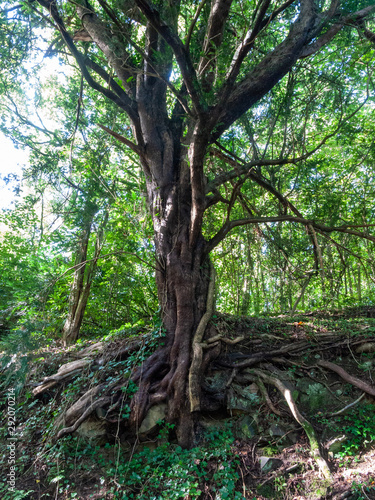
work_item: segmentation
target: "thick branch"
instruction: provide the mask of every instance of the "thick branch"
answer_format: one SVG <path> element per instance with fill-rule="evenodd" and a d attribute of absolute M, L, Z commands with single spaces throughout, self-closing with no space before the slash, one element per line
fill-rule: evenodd
<path fill-rule="evenodd" d="M 52 0 L 37 0 L 40 5 L 48 11 L 55 23 L 57 28 L 60 32 L 65 43 L 76 60 L 84 78 L 90 86 L 111 100 L 127 113 L 133 122 L 137 123 L 138 119 L 136 110 L 135 109 L 135 103 L 124 93 L 120 96 L 116 94 L 116 93 L 101 85 L 92 78 L 86 66 L 84 58 L 75 45 L 72 38 L 66 29 L 63 21 L 57 9 L 56 3 Z"/>
<path fill-rule="evenodd" d="M 293 0 L 288 0 L 268 16 L 266 17 L 267 10 L 270 4 L 270 0 L 264 0 L 261 4 L 260 8 L 253 26 L 247 32 L 243 40 L 236 50 L 226 76 L 226 82 L 221 97 L 221 103 L 224 104 L 240 71 L 241 66 L 245 58 L 253 48 L 256 39 L 261 31 L 273 20 L 290 5 L 295 1 Z"/>
<path fill-rule="evenodd" d="M 206 35 L 203 50 L 204 55 L 201 58 L 198 68 L 198 74 L 201 76 L 209 70 L 214 63 L 214 54 L 221 44 L 223 39 L 224 30 L 224 26 L 228 16 L 233 0 L 214 0 L 212 3 L 208 22 Z"/>
<path fill-rule="evenodd" d="M 252 224 L 283 222 L 293 222 L 302 224 L 306 226 L 310 225 L 315 229 L 321 232 L 329 233 L 334 232 L 342 232 L 366 239 L 375 243 L 375 237 L 361 232 L 349 229 L 352 225 L 333 226 L 331 227 L 318 223 L 314 221 L 299 217 L 284 215 L 286 216 L 264 217 L 257 217 L 227 221 L 218 232 L 207 244 L 207 253 L 217 246 L 233 228 L 245 225 Z M 366 227 L 372 226 L 370 224 Z"/>
<path fill-rule="evenodd" d="M 323 35 L 312 43 L 335 14 L 336 9 L 332 8 L 323 15 L 319 15 L 315 9 L 313 0 L 301 1 L 301 10 L 296 22 L 291 26 L 288 36 L 254 68 L 247 75 L 240 83 L 236 85 L 230 95 L 225 94 L 218 106 L 212 114 L 212 119 L 218 123 L 211 136 L 211 142 L 215 142 L 225 130 L 229 128 L 234 122 L 272 89 L 277 82 L 281 80 L 300 58 L 314 53 L 334 37 L 344 24 L 355 23 L 367 17 L 375 10 L 375 6 L 370 6 L 342 18 Z M 218 110 L 220 115 L 216 116 Z"/>
<path fill-rule="evenodd" d="M 129 63 L 130 57 L 124 48 L 123 44 L 107 27 L 103 22 L 101 22 L 95 12 L 82 6 L 77 6 L 77 12 L 81 20 L 84 27 L 95 43 L 100 49 L 106 57 L 109 63 L 116 72 L 118 77 L 120 78 L 125 88 L 129 88 L 129 83 L 134 75 L 133 69 Z"/>
<path fill-rule="evenodd" d="M 273 88 L 278 81 L 282 79 L 294 65 L 298 59 L 300 54 L 306 46 L 316 34 L 316 28 L 317 16 L 313 1 L 309 0 L 302 0 L 300 13 L 296 21 L 292 24 L 288 36 L 270 53 L 256 66 L 254 67 L 240 83 L 235 86 L 230 96 L 225 93 L 216 109 L 212 114 L 212 119 L 218 123 L 211 136 L 211 142 L 215 142 L 227 128 L 249 109 Z M 216 113 L 220 113 L 219 117 Z"/>
<path fill-rule="evenodd" d="M 136 0 L 136 4 L 151 24 L 164 39 L 172 49 L 178 64 L 179 65 L 186 88 L 192 100 L 194 109 L 199 116 L 203 111 L 204 105 L 201 101 L 201 98 L 199 90 L 199 85 L 193 64 L 186 48 L 178 36 L 171 27 L 166 24 L 161 18 L 159 12 L 145 0 Z"/>
<path fill-rule="evenodd" d="M 191 207 L 191 217 L 189 243 L 192 248 L 195 245 L 201 233 L 202 223 L 206 202 L 205 197 L 204 172 L 204 162 L 209 132 L 206 128 L 206 122 L 203 120 L 199 120 L 194 129 L 193 136 L 189 150 L 190 173 L 192 202 Z"/>

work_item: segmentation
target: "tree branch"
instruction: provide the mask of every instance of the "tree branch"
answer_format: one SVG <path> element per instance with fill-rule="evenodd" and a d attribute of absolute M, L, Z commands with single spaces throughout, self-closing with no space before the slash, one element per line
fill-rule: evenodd
<path fill-rule="evenodd" d="M 351 24 L 355 24 L 360 25 L 363 20 L 373 12 L 375 11 L 375 5 L 373 5 L 365 8 L 354 13 L 348 15 L 342 18 L 335 24 L 324 34 L 314 42 L 310 45 L 301 53 L 300 58 L 304 58 L 316 53 L 325 45 L 331 41 L 337 33 L 341 30 L 344 25 Z M 371 41 L 375 41 L 375 34 L 373 39 L 369 38 Z M 366 29 L 364 33 L 367 38 L 366 30 Z"/>
<path fill-rule="evenodd" d="M 190 26 L 186 37 L 185 44 L 185 48 L 188 49 L 194 29 L 200 14 L 207 1 L 208 0 L 201 0 L 201 2 L 197 9 L 196 13 Z"/>
<path fill-rule="evenodd" d="M 55 23 L 55 27 L 59 30 L 65 43 L 68 47 L 71 53 L 76 60 L 79 67 L 85 79 L 90 86 L 112 101 L 127 113 L 131 120 L 136 123 L 138 120 L 137 112 L 135 107 L 135 103 L 124 93 L 120 96 L 114 92 L 104 87 L 94 80 L 87 69 L 84 58 L 76 47 L 72 38 L 66 29 L 63 21 L 57 9 L 56 3 L 52 0 L 37 0 L 38 3 L 48 11 Z"/>
<path fill-rule="evenodd" d="M 245 58 L 253 48 L 255 40 L 264 27 L 268 25 L 273 20 L 290 5 L 295 1 L 293 0 L 288 0 L 277 9 L 272 12 L 270 16 L 265 17 L 266 12 L 270 4 L 270 0 L 265 0 L 262 2 L 253 27 L 248 30 L 243 40 L 236 50 L 226 76 L 226 80 L 225 89 L 223 90 L 221 99 L 224 103 L 240 71 L 241 65 Z"/>
<path fill-rule="evenodd" d="M 278 165 L 294 164 L 306 160 L 318 151 L 327 141 L 338 133 L 342 125 L 346 123 L 364 106 L 368 99 L 368 96 L 353 112 L 346 116 L 340 116 L 338 123 L 335 129 L 324 137 L 313 149 L 298 157 L 290 158 L 282 158 L 273 160 L 261 159 L 257 158 L 253 161 L 247 163 L 243 160 L 237 157 L 233 159 L 212 147 L 210 153 L 228 163 L 234 167 L 234 170 L 217 175 L 206 187 L 206 193 L 208 193 L 226 182 L 236 178 L 241 175 L 247 175 L 249 172 L 249 177 L 259 183 L 264 182 L 264 187 L 266 188 L 267 181 L 261 179 L 259 175 L 257 175 L 254 169 L 256 167 Z M 221 149 L 225 149 L 217 141 L 216 143 Z M 229 154 L 233 155 L 231 152 L 227 151 Z"/>
<path fill-rule="evenodd" d="M 215 142 L 222 134 L 228 128 L 242 115 L 271 90 L 277 82 L 281 80 L 300 58 L 305 57 L 314 53 L 331 40 L 344 24 L 355 23 L 365 18 L 375 10 L 375 6 L 370 6 L 342 18 L 315 42 L 310 43 L 319 36 L 323 29 L 335 14 L 334 1 L 332 9 L 321 15 L 316 12 L 313 0 L 302 0 L 300 13 L 296 21 L 292 24 L 288 36 L 256 66 L 252 69 L 242 81 L 234 86 L 229 95 L 225 93 L 216 107 L 211 113 L 211 120 L 217 123 L 211 135 L 211 143 Z"/>
<path fill-rule="evenodd" d="M 198 75 L 202 78 L 215 64 L 215 59 L 214 54 L 220 46 L 222 42 L 224 33 L 224 26 L 228 16 L 233 0 L 213 0 L 209 16 L 203 50 L 203 55 L 200 60 L 198 67 Z"/>
<path fill-rule="evenodd" d="M 194 67 L 190 58 L 190 56 L 186 48 L 178 36 L 171 27 L 161 20 L 159 12 L 145 0 L 135 0 L 136 4 L 151 24 L 163 38 L 172 49 L 181 72 L 187 90 L 192 100 L 194 110 L 197 115 L 201 115 L 206 110 L 206 105 L 203 100 L 199 91 L 200 87 Z"/>
<path fill-rule="evenodd" d="M 302 0 L 300 13 L 297 19 L 292 25 L 286 38 L 271 52 L 264 57 L 262 61 L 253 68 L 242 81 L 235 86 L 229 96 L 227 91 L 222 95 L 218 104 L 212 114 L 212 119 L 218 124 L 212 132 L 211 142 L 215 142 L 227 128 L 272 89 L 278 81 L 282 79 L 296 62 L 304 48 L 316 34 L 317 15 L 313 0 Z"/>
<path fill-rule="evenodd" d="M 349 229 L 353 225 L 331 226 L 333 227 L 326 226 L 320 223 L 300 217 L 285 215 L 286 216 L 257 217 L 234 220 L 226 222 L 213 238 L 210 239 L 207 244 L 207 254 L 213 250 L 225 237 L 230 231 L 236 227 L 251 224 L 286 222 L 292 222 L 302 224 L 306 226 L 312 225 L 311 226 L 320 232 L 328 233 L 335 232 L 342 232 L 347 234 L 351 234 L 366 239 L 375 243 L 375 237 L 370 235 Z M 374 224 L 370 224 L 365 227 L 370 227 L 375 226 Z"/>
<path fill-rule="evenodd" d="M 119 77 L 126 89 L 134 91 L 129 84 L 132 80 L 134 76 L 134 69 L 130 63 L 129 65 L 130 56 L 124 48 L 124 44 L 118 39 L 98 17 L 93 10 L 77 4 L 77 13 L 84 27 L 95 43 L 100 49 L 106 57 L 109 63 L 116 72 L 117 76 Z"/>
<path fill-rule="evenodd" d="M 98 124 L 100 128 L 127 146 L 134 152 L 139 156 L 142 156 L 142 152 L 141 148 L 132 142 L 121 135 L 117 133 L 103 125 L 99 124 Z"/>

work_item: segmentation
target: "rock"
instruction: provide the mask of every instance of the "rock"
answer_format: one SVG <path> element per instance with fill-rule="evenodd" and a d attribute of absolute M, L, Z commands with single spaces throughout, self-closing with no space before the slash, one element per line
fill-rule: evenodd
<path fill-rule="evenodd" d="M 164 420 L 167 406 L 165 403 L 153 406 L 149 410 L 138 431 L 140 435 L 149 432 L 153 430 L 157 427 L 159 421 Z"/>
<path fill-rule="evenodd" d="M 283 465 L 283 461 L 279 459 L 263 456 L 259 458 L 261 471 L 264 473 L 268 473 L 278 469 Z"/>
<path fill-rule="evenodd" d="M 237 438 L 242 439 L 249 439 L 253 438 L 256 434 L 256 423 L 253 417 L 249 416 L 250 415 L 245 415 L 236 422 L 235 429 L 235 433 Z"/>
<path fill-rule="evenodd" d="M 375 343 L 373 342 L 369 342 L 362 344 L 356 348 L 356 353 L 371 353 L 375 352 Z"/>
<path fill-rule="evenodd" d="M 329 455 L 333 456 L 341 450 L 344 442 L 348 439 L 346 435 L 342 435 L 334 438 L 329 441 L 326 445 L 327 450 Z"/>
<path fill-rule="evenodd" d="M 232 384 L 228 391 L 227 396 L 227 409 L 230 411 L 235 410 L 239 410 L 243 412 L 249 413 L 253 411 L 255 406 L 259 403 L 259 398 L 256 393 L 255 394 L 253 384 L 247 387 L 243 387 L 237 384 Z"/>
<path fill-rule="evenodd" d="M 84 421 L 78 428 L 75 432 L 77 435 L 87 440 L 95 442 L 97 444 L 104 444 L 106 441 L 106 429 L 104 423 L 95 419 L 95 417 L 91 417 Z"/>
<path fill-rule="evenodd" d="M 283 427 L 276 424 L 272 424 L 268 432 L 270 436 L 278 437 L 282 438 L 281 439 L 277 441 L 286 444 L 284 445 L 294 444 L 298 441 L 299 437 L 299 432 L 290 432 L 291 430 L 290 425 L 288 431 L 283 428 Z"/>
<path fill-rule="evenodd" d="M 277 436 L 281 437 L 286 435 L 287 432 L 281 427 L 280 428 L 277 424 L 273 424 L 270 428 L 269 431 L 271 436 Z"/>

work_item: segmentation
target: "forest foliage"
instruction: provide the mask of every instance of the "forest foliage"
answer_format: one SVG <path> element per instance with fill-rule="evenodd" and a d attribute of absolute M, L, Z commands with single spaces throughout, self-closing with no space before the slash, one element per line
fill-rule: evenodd
<path fill-rule="evenodd" d="M 15 191 L 15 203 L 0 214 L 0 322 L 3 386 L 8 387 L 11 379 L 24 408 L 40 408 L 48 423 L 47 438 L 69 464 L 70 435 L 94 412 L 102 410 L 108 435 L 115 440 L 138 439 L 138 430 L 151 409 L 163 405 L 165 420 L 161 441 L 173 434 L 179 445 L 172 448 L 162 442 L 155 452 L 142 451 L 127 462 L 110 494 L 115 499 L 117 491 L 144 493 L 139 469 L 161 459 L 179 482 L 176 494 L 209 495 L 216 489 L 220 498 L 239 498 L 237 460 L 230 460 L 234 442 L 230 431 L 211 432 L 211 442 L 219 445 L 211 468 L 210 444 L 185 453 L 201 439 L 200 415 L 228 410 L 227 399 L 233 383 L 256 383 L 269 411 L 281 416 L 282 399 L 309 441 L 311 455 L 328 483 L 333 477 L 316 435 L 319 419 L 312 425 L 298 409 L 281 372 L 293 376 L 297 370 L 288 357 L 292 353 L 304 356 L 297 367 L 303 375 L 310 365 L 319 373 L 331 370 L 352 385 L 341 402 L 347 404 L 360 390 L 373 397 L 373 385 L 350 375 L 335 363 L 346 349 L 353 356 L 351 342 L 367 345 L 372 322 L 348 333 L 293 320 L 287 336 L 277 331 L 277 323 L 264 319 L 259 333 L 254 325 L 242 335 L 222 327 L 223 313 L 230 313 L 245 329 L 247 316 L 275 316 L 374 304 L 375 180 L 375 102 L 374 98 L 375 10 L 372 0 L 285 0 L 200 1 L 86 0 L 4 0 L 0 12 L 0 130 L 30 156 Z M 366 421 L 361 433 L 373 436 L 368 405 L 353 413 L 357 429 Z M 176 466 L 185 457 L 196 482 L 185 485 Z M 212 376 L 212 368 L 227 380 L 220 391 L 211 391 L 206 379 Z M 59 482 L 66 479 L 52 467 L 42 480 L 57 483 L 56 493 L 66 494 Z M 372 364 L 371 349 L 350 367 L 356 374 Z M 37 448 L 40 423 L 35 413 L 26 427 Z M 199 490 L 204 468 L 212 480 L 206 493 Z M 44 348 L 41 371 L 35 367 L 36 348 Z M 105 482 L 117 477 L 118 461 Z M 95 351 L 81 342 L 97 340 Z M 320 341 L 328 352 L 320 360 Z M 81 455 L 97 453 L 90 445 Z M 130 463 L 133 476 L 126 483 Z M 147 483 L 156 478 L 153 468 Z M 115 439 L 110 426 L 117 425 Z M 30 391 L 23 384 L 35 384 Z"/>
<path fill-rule="evenodd" d="M 372 227 L 374 223 L 374 92 L 373 69 L 374 48 L 362 34 L 349 26 L 341 31 L 333 43 L 312 58 L 301 59 L 276 86 L 220 138 L 222 156 L 212 150 L 207 157 L 208 183 L 229 168 L 226 156 L 244 166 L 255 159 L 300 158 L 296 161 L 253 167 L 254 174 L 263 180 L 263 185 L 249 176 L 244 180 L 238 203 L 232 209 L 232 216 L 271 217 L 270 222 L 235 228 L 214 250 L 212 259 L 219 276 L 217 305 L 221 310 L 239 314 L 281 313 L 290 311 L 371 303 L 374 292 Z M 2 60 L 1 93 L 1 130 L 12 139 L 16 147 L 29 149 L 30 156 L 12 208 L 3 210 L 1 232 L 1 305 L 3 329 L 16 315 L 22 323 L 34 317 L 43 318 L 44 331 L 55 334 L 62 332 L 77 253 L 85 226 L 89 225 L 87 260 L 94 258 L 96 238 L 101 222 L 107 213 L 99 259 L 93 272 L 84 328 L 87 332 L 115 328 L 153 316 L 157 307 L 153 270 L 155 263 L 151 221 L 146 202 L 146 189 L 136 154 L 103 130 L 102 125 L 118 130 L 124 118 L 115 105 L 89 87 L 47 20 L 33 4 L 5 2 L 1 12 Z M 346 233 L 315 234 L 316 246 L 304 227 L 276 220 L 288 213 L 288 202 L 309 220 L 322 221 L 329 227 L 348 225 L 361 228 L 368 239 L 360 239 Z M 241 35 L 247 6 L 239 3 L 234 9 L 225 31 L 218 74 L 225 73 L 225 53 Z M 227 215 L 227 204 L 213 206 L 205 215 L 205 238 L 210 239 L 220 228 Z M 198 48 L 209 6 L 202 3 L 202 12 L 190 41 L 192 55 Z M 294 15 L 293 6 L 286 13 L 273 37 L 282 36 Z M 186 35 L 192 2 L 182 8 L 179 29 Z M 220 196 L 229 198 L 236 179 L 220 187 Z M 176 69 L 170 79 L 176 89 L 181 84 Z M 268 49 L 266 37 L 257 49 L 259 55 Z M 76 41 L 81 51 L 88 51 L 88 42 Z M 130 129 L 126 122 L 120 134 L 129 137 Z M 135 43 L 132 56 L 136 61 L 141 55 Z M 349 6 L 345 1 L 345 8 L 364 8 L 366 3 Z M 137 33 L 133 27 L 135 38 L 142 42 L 142 29 Z M 75 34 L 79 26 L 73 25 L 68 28 Z"/>

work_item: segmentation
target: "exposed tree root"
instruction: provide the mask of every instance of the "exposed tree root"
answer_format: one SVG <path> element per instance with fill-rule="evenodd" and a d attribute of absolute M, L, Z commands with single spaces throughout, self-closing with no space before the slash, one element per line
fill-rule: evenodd
<path fill-rule="evenodd" d="M 61 366 L 56 374 L 49 377 L 45 377 L 43 380 L 33 391 L 34 397 L 44 392 L 55 385 L 81 372 L 85 367 L 89 366 L 93 360 L 86 358 L 76 361 L 70 362 Z"/>
<path fill-rule="evenodd" d="M 273 404 L 269 396 L 266 388 L 261 378 L 255 382 L 264 398 L 266 402 L 266 403 L 272 412 L 279 416 L 283 415 L 282 414 L 281 411 L 276 408 Z"/>
<path fill-rule="evenodd" d="M 56 440 L 73 432 L 98 408 L 103 408 L 107 425 L 122 421 L 121 409 L 125 403 L 131 405 L 130 421 L 124 421 L 124 432 L 135 436 L 150 407 L 168 401 L 168 419 L 178 421 L 179 425 L 190 429 L 186 435 L 194 438 L 195 420 L 199 411 L 229 411 L 227 391 L 233 382 L 244 386 L 256 382 L 270 411 L 278 415 L 283 414 L 272 402 L 264 384 L 273 385 L 282 393 L 294 417 L 305 431 L 310 442 L 311 452 L 325 478 L 330 479 L 328 464 L 320 454 L 317 438 L 310 422 L 301 415 L 291 395 L 292 390 L 288 381 L 288 372 L 280 369 L 291 365 L 304 371 L 318 369 L 323 373 L 327 369 L 336 373 L 345 381 L 361 389 L 366 393 L 375 396 L 375 390 L 370 384 L 348 374 L 343 368 L 329 361 L 322 360 L 308 367 L 289 360 L 287 356 L 297 356 L 308 349 L 310 354 L 316 350 L 334 348 L 350 350 L 346 343 L 340 342 L 332 335 L 313 340 L 321 346 L 312 345 L 304 340 L 300 341 L 293 340 L 281 346 L 277 344 L 272 351 L 268 348 L 269 342 L 262 346 L 262 340 L 248 338 L 242 343 L 244 336 L 239 334 L 235 339 L 229 341 L 213 327 L 206 333 L 207 341 L 202 342 L 209 320 L 213 313 L 214 293 L 214 278 L 211 267 L 211 279 L 208 285 L 206 311 L 198 325 L 193 341 L 193 359 L 189 369 L 189 348 L 171 339 L 150 356 L 144 363 L 133 371 L 131 378 L 139 387 L 131 402 L 122 389 L 125 384 L 123 378 L 111 379 L 112 384 L 100 383 L 85 393 L 67 410 L 64 420 L 65 427 L 57 433 Z M 62 365 L 54 375 L 44 378 L 33 390 L 36 397 L 56 385 L 65 384 L 74 376 L 85 371 L 94 370 L 112 360 L 124 360 L 143 345 L 144 339 L 138 339 L 107 345 L 103 343 L 94 344 L 75 355 L 80 359 Z M 205 382 L 204 374 L 208 371 L 211 377 L 218 372 L 223 381 L 222 386 L 213 386 Z M 304 375 L 323 385 L 330 391 L 329 384 L 308 373 Z M 344 408 L 331 416 L 338 415 L 353 405 L 348 403 Z M 221 349 L 225 353 L 218 359 Z M 361 342 L 356 339 L 351 345 Z M 362 395 L 354 404 L 363 399 Z M 236 351 L 235 344 L 240 344 Z M 270 361 L 277 363 L 275 367 Z"/>
<path fill-rule="evenodd" d="M 234 339 L 230 339 L 225 337 L 221 334 L 215 336 L 208 339 L 206 343 L 202 344 L 202 347 L 211 347 L 211 344 L 221 341 L 225 343 L 230 345 L 234 345 L 242 341 L 246 337 L 242 336 L 239 336 Z"/>
<path fill-rule="evenodd" d="M 130 354 L 140 348 L 144 343 L 147 338 L 143 337 L 130 342 L 124 347 L 104 353 L 104 344 L 100 342 L 89 346 L 76 354 L 75 355 L 80 359 L 63 364 L 54 375 L 44 378 L 33 390 L 33 395 L 37 396 L 45 392 L 49 389 L 60 383 L 66 382 L 74 376 L 77 375 L 92 364 L 94 359 L 99 354 L 103 356 L 98 359 L 94 362 L 98 365 L 103 365 L 112 360 L 120 360 L 125 358 Z"/>
<path fill-rule="evenodd" d="M 223 359 L 218 359 L 217 363 L 224 367 L 241 369 L 249 367 L 259 363 L 266 360 L 269 360 L 281 354 L 289 354 L 294 353 L 307 348 L 308 344 L 307 342 L 296 342 L 295 344 L 283 346 L 282 348 L 272 351 L 264 352 L 260 352 L 245 356 L 245 360 L 234 363 Z"/>
<path fill-rule="evenodd" d="M 364 397 L 365 395 L 365 393 L 361 393 L 363 394 L 353 402 L 347 405 L 343 408 L 340 410 L 330 414 L 331 417 L 339 415 L 345 412 L 345 411 L 359 403 Z"/>
<path fill-rule="evenodd" d="M 202 317 L 194 336 L 192 345 L 193 353 L 192 361 L 190 366 L 189 375 L 189 392 L 190 412 L 200 411 L 200 398 L 201 384 L 200 380 L 201 376 L 201 369 L 203 357 L 203 350 L 201 345 L 205 331 L 214 309 L 215 287 L 215 270 L 213 265 L 210 261 L 210 280 L 207 299 L 206 312 Z"/>
<path fill-rule="evenodd" d="M 301 425 L 309 439 L 311 449 L 311 453 L 323 475 L 327 480 L 332 481 L 332 476 L 328 465 L 326 461 L 321 455 L 317 438 L 313 427 L 308 420 L 303 417 L 299 411 L 295 403 L 291 392 L 281 380 L 277 378 L 264 373 L 263 371 L 257 369 L 252 371 L 267 383 L 273 385 L 281 392 L 291 411 L 293 416 L 300 425 Z"/>
<path fill-rule="evenodd" d="M 318 365 L 331 370 L 337 373 L 342 378 L 346 381 L 362 390 L 372 396 L 375 396 L 375 389 L 366 383 L 359 379 L 348 374 L 344 369 L 337 365 L 331 362 L 323 360 L 318 361 Z"/>
<path fill-rule="evenodd" d="M 74 423 L 72 426 L 61 429 L 58 433 L 55 439 L 57 440 L 77 430 L 80 425 L 88 418 L 95 409 L 102 406 L 106 404 L 110 401 L 110 397 L 102 397 L 92 403 L 82 414 Z"/>

